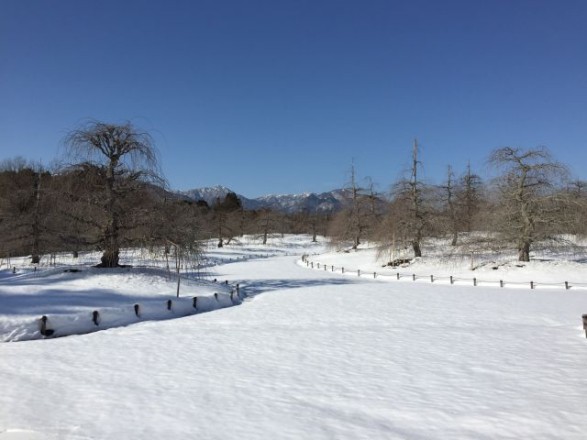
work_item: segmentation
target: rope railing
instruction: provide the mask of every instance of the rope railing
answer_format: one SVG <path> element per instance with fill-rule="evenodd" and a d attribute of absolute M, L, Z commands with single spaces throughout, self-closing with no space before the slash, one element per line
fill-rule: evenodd
<path fill-rule="evenodd" d="M 154 307 L 152 303 L 147 306 L 139 303 L 133 304 L 131 309 L 126 307 L 99 309 L 91 311 L 87 316 L 87 325 L 83 324 L 83 320 L 76 321 L 82 324 L 85 333 L 126 325 L 140 321 L 160 320 L 191 315 L 233 306 L 241 304 L 247 295 L 242 292 L 239 284 L 234 284 L 229 293 L 220 293 L 216 292 L 209 296 L 198 296 L 169 299 L 161 302 L 160 307 Z M 60 327 L 58 318 L 43 314 L 38 320 L 39 332 L 44 338 L 67 336 L 78 332 L 68 331 L 65 324 Z M 118 322 L 122 319 L 125 323 L 116 325 L 109 325 L 108 322 Z"/>
<path fill-rule="evenodd" d="M 510 286 L 526 286 L 533 290 L 539 287 L 559 287 L 568 290 L 587 289 L 587 283 L 566 281 L 557 283 L 553 282 L 537 282 L 532 280 L 524 282 L 520 281 L 493 280 L 481 279 L 476 277 L 470 278 L 463 277 L 449 276 L 426 275 L 402 272 L 395 272 L 395 274 L 383 274 L 375 272 L 369 272 L 359 269 L 350 269 L 342 266 L 339 268 L 333 265 L 311 261 L 307 255 L 303 255 L 301 261 L 309 268 L 313 268 L 327 270 L 331 272 L 338 272 L 345 275 L 355 275 L 359 277 L 369 275 L 374 279 L 394 279 L 398 281 L 408 278 L 415 282 L 419 280 L 426 280 L 432 283 L 436 283 L 440 281 L 448 281 L 450 285 L 458 284 L 460 285 L 469 284 L 475 287 L 481 284 L 485 286 L 498 286 L 502 288 Z"/>

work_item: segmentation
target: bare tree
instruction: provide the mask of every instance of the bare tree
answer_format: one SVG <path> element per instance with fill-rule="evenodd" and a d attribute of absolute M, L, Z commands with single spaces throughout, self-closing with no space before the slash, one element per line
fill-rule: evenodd
<path fill-rule="evenodd" d="M 459 189 L 457 193 L 458 216 L 461 223 L 461 227 L 464 232 L 471 232 L 476 218 L 480 210 L 482 202 L 482 193 L 483 183 L 480 177 L 471 171 L 470 163 L 468 163 L 466 172 L 461 178 L 458 187 Z"/>
<path fill-rule="evenodd" d="M 234 192 L 230 192 L 222 199 L 218 198 L 213 205 L 212 209 L 213 215 L 213 221 L 216 227 L 216 232 L 218 239 L 217 247 L 222 248 L 225 244 L 229 244 L 232 239 L 238 232 L 243 230 L 242 217 L 243 217 L 242 202 Z"/>
<path fill-rule="evenodd" d="M 559 196 L 560 185 L 567 174 L 566 168 L 554 160 L 548 150 L 544 147 L 526 150 L 516 147 L 503 147 L 492 152 L 489 159 L 489 163 L 496 168 L 503 171 L 497 184 L 500 196 L 498 203 L 498 215 L 502 218 L 497 227 L 505 239 L 516 241 L 519 261 L 529 261 L 532 244 L 554 233 L 561 224 L 561 204 L 562 200 Z"/>
<path fill-rule="evenodd" d="M 163 183 L 157 164 L 157 154 L 150 135 L 139 130 L 129 123 L 120 125 L 93 121 L 71 132 L 66 139 L 69 156 L 76 162 L 77 167 L 90 167 L 97 171 L 94 185 L 99 191 L 99 203 L 104 213 L 101 227 L 100 246 L 103 251 L 100 267 L 117 267 L 119 263 L 119 254 L 121 243 L 122 217 L 128 213 L 129 205 L 124 203 L 135 190 L 146 182 Z"/>
<path fill-rule="evenodd" d="M 381 210 L 382 201 L 374 194 L 373 185 L 369 180 L 368 188 L 363 188 L 359 186 L 357 181 L 354 164 L 352 163 L 350 180 L 348 187 L 344 190 L 345 200 L 345 206 L 342 210 L 335 214 L 329 227 L 328 233 L 333 241 L 338 243 L 347 242 L 352 242 L 352 250 L 357 250 L 363 239 L 367 238 L 373 229 Z"/>
<path fill-rule="evenodd" d="M 393 220 L 390 224 L 397 231 L 391 232 L 394 236 L 398 233 L 404 240 L 408 240 L 415 257 L 422 257 L 422 252 L 421 248 L 425 230 L 429 223 L 429 212 L 425 205 L 424 194 L 427 188 L 419 177 L 418 173 L 421 163 L 418 158 L 418 145 L 417 140 L 414 140 L 412 155 L 412 161 L 409 178 L 401 180 L 395 184 L 391 212 Z"/>
<path fill-rule="evenodd" d="M 458 241 L 459 225 L 459 220 L 456 199 L 456 194 L 459 188 L 455 188 L 454 178 L 454 174 L 450 165 L 447 167 L 447 177 L 445 185 L 441 186 L 443 193 L 443 201 L 445 204 L 445 216 L 448 223 L 449 230 L 452 238 L 451 243 L 452 246 L 456 246 Z"/>

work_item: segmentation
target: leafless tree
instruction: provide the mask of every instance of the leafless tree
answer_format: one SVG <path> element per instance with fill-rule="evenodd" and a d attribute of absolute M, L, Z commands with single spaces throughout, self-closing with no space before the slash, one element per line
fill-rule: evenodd
<path fill-rule="evenodd" d="M 162 184 L 163 180 L 157 164 L 157 154 L 150 135 L 139 130 L 130 123 L 115 124 L 93 121 L 73 131 L 67 137 L 65 143 L 68 150 L 68 155 L 73 161 L 76 167 L 89 168 L 96 172 L 94 184 L 97 190 L 98 202 L 104 213 L 101 225 L 100 244 L 103 251 L 99 267 L 115 267 L 119 265 L 119 253 L 121 242 L 122 219 L 128 213 L 129 205 L 124 203 L 140 187 L 147 182 Z"/>
<path fill-rule="evenodd" d="M 229 243 L 233 237 L 243 230 L 242 217 L 243 213 L 242 206 L 242 202 L 234 192 L 230 192 L 222 199 L 217 199 L 213 205 L 212 210 L 212 221 L 215 225 L 218 242 L 217 246 L 220 248 Z"/>
<path fill-rule="evenodd" d="M 426 229 L 430 224 L 430 210 L 427 208 L 424 196 L 428 189 L 424 183 L 419 177 L 418 172 L 421 166 L 421 163 L 418 158 L 418 145 L 417 140 L 414 140 L 412 155 L 412 160 L 409 178 L 401 180 L 394 185 L 392 205 L 390 209 L 392 220 L 388 222 L 394 229 L 390 235 L 402 237 L 403 240 L 408 240 L 415 257 L 422 257 L 422 243 Z"/>
<path fill-rule="evenodd" d="M 367 189 L 358 185 L 354 164 L 351 167 L 350 181 L 347 188 L 344 190 L 346 206 L 340 211 L 335 213 L 328 229 L 328 234 L 333 242 L 338 243 L 352 243 L 352 249 L 356 250 L 363 240 L 369 237 L 380 215 L 382 202 L 376 195 L 373 189 L 373 185 L 370 181 Z"/>
<path fill-rule="evenodd" d="M 498 215 L 501 221 L 497 224 L 498 230 L 506 240 L 510 240 L 516 242 L 519 261 L 529 261 L 532 244 L 561 230 L 561 213 L 564 208 L 564 202 L 559 196 L 562 182 L 567 175 L 566 167 L 554 160 L 548 150 L 544 147 L 526 150 L 516 147 L 503 147 L 492 152 L 489 158 L 489 163 L 497 169 L 502 170 L 503 174 L 499 178 L 497 185 L 500 197 L 498 204 Z"/>
<path fill-rule="evenodd" d="M 460 179 L 457 195 L 458 216 L 461 224 L 461 229 L 465 232 L 471 232 L 474 224 L 483 202 L 483 181 L 479 176 L 471 171 L 470 163 L 468 163 L 466 172 Z"/>

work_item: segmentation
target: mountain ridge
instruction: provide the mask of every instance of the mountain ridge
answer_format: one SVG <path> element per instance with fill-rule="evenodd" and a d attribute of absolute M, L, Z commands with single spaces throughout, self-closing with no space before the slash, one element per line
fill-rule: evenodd
<path fill-rule="evenodd" d="M 218 199 L 222 199 L 230 192 L 234 192 L 241 201 L 244 208 L 248 210 L 271 209 L 290 214 L 298 212 L 325 213 L 336 212 L 343 208 L 346 204 L 347 197 L 344 195 L 349 191 L 344 189 L 336 189 L 321 193 L 308 192 L 299 194 L 270 194 L 254 198 L 249 198 L 230 189 L 222 185 L 216 185 L 216 186 L 197 188 L 181 191 L 176 193 L 195 201 L 204 200 L 211 206 Z"/>

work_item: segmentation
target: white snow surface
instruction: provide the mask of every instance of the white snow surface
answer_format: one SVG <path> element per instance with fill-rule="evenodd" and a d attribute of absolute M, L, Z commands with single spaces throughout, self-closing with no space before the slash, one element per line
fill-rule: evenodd
<path fill-rule="evenodd" d="M 308 237 L 275 237 L 269 247 L 255 242 L 239 242 L 220 250 L 210 247 L 203 281 L 186 287 L 185 297 L 210 295 L 224 279 L 233 286 L 238 282 L 247 299 L 235 306 L 167 320 L 134 320 L 134 324 L 81 335 L 0 344 L 0 439 L 154 439 L 158 438 L 259 439 L 584 439 L 587 431 L 587 410 L 584 396 L 587 389 L 587 343 L 580 316 L 587 311 L 587 291 L 545 286 L 533 290 L 520 284 L 516 289 L 466 283 L 430 282 L 424 279 L 394 278 L 395 268 L 386 277 L 308 268 L 298 255 L 310 254 L 309 260 L 371 272 L 382 266 L 371 249 L 353 253 L 327 251 L 323 244 L 311 245 Z M 82 272 L 47 271 L 11 273 L 4 270 L 0 284 L 0 323 L 3 334 L 40 315 L 82 315 L 96 307 L 123 309 L 140 300 L 174 298 L 174 281 L 144 267 L 117 271 L 110 275 L 95 274 L 84 267 Z M 556 271 L 547 276 L 545 266 L 570 267 L 576 283 L 587 281 L 579 262 L 542 262 L 513 270 L 497 275 L 509 281 L 552 280 Z M 413 264 L 426 273 L 448 265 L 423 259 Z M 465 267 L 451 263 L 450 270 L 465 279 L 474 277 Z M 414 267 L 401 269 L 408 275 Z"/>

